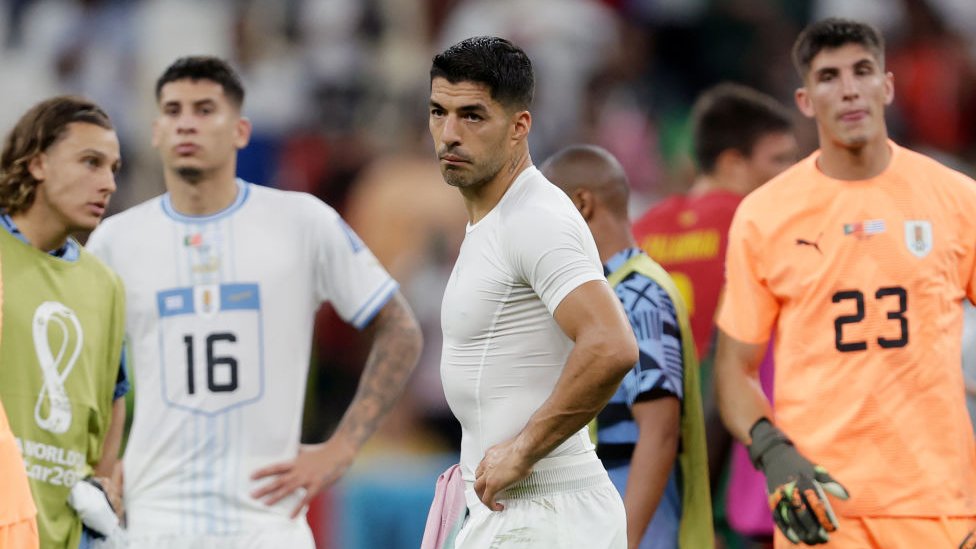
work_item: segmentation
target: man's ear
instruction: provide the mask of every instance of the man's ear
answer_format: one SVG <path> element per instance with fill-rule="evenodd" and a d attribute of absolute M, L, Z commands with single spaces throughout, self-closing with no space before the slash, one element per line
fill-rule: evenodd
<path fill-rule="evenodd" d="M 517 141 L 526 139 L 530 131 L 532 122 L 531 113 L 526 110 L 515 113 L 515 118 L 512 130 L 512 139 Z"/>
<path fill-rule="evenodd" d="M 796 90 L 794 96 L 796 104 L 798 108 L 804 116 L 811 119 L 815 117 L 815 110 L 811 101 L 806 87 L 801 87 Z"/>
<path fill-rule="evenodd" d="M 588 222 L 593 216 L 595 208 L 595 199 L 591 191 L 587 189 L 578 189 L 572 194 L 571 198 L 578 211 L 580 212 L 584 220 Z"/>
<path fill-rule="evenodd" d="M 237 121 L 235 130 L 236 132 L 234 143 L 237 149 L 242 149 L 246 147 L 250 139 L 252 131 L 252 124 L 248 118 L 242 116 Z"/>
<path fill-rule="evenodd" d="M 32 177 L 39 182 L 46 180 L 46 158 L 43 152 L 34 156 L 28 163 L 28 170 Z"/>
<path fill-rule="evenodd" d="M 891 105 L 894 99 L 895 94 L 894 81 L 894 76 L 892 72 L 886 72 L 884 76 L 885 80 L 885 105 Z"/>

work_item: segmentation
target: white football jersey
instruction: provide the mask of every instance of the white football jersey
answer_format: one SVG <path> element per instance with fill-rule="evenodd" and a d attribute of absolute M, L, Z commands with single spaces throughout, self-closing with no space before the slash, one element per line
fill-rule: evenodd
<path fill-rule="evenodd" d="M 441 373 L 446 399 L 462 428 L 461 466 L 463 479 L 473 481 L 476 467 L 489 447 L 513 437 L 524 427 L 530 417 L 552 393 L 573 345 L 552 316 L 564 297 L 586 281 L 605 280 L 595 242 L 584 220 L 564 192 L 550 183 L 535 167 L 526 168 L 516 179 L 498 203 L 482 220 L 466 228 L 466 235 L 443 297 L 441 320 L 443 336 Z M 548 457 L 594 453 L 585 427 L 550 453 Z"/>
<path fill-rule="evenodd" d="M 87 247 L 117 272 L 124 281 L 127 296 L 126 327 L 136 394 L 134 419 L 124 458 L 126 511 L 132 534 L 221 535 L 274 527 L 283 523 L 299 500 L 295 495 L 270 508 L 248 495 L 262 484 L 249 479 L 256 469 L 292 458 L 297 454 L 314 318 L 320 304 L 328 300 L 344 320 L 362 329 L 395 293 L 397 284 L 334 210 L 311 195 L 265 188 L 238 180 L 238 197 L 229 208 L 210 216 L 186 216 L 174 211 L 167 193 L 105 220 L 91 236 Z"/>

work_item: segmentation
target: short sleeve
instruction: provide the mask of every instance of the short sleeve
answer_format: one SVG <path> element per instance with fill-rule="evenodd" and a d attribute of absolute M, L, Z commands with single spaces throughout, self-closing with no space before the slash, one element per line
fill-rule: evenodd
<path fill-rule="evenodd" d="M 563 212 L 546 210 L 538 211 L 527 210 L 507 220 L 505 245 L 516 274 L 530 285 L 552 315 L 560 303 L 568 294 L 581 285 L 592 280 L 605 280 L 592 236 L 582 220 L 572 218 L 573 211 Z"/>
<path fill-rule="evenodd" d="M 115 388 L 113 394 L 113 401 L 123 397 L 131 390 L 131 385 L 129 378 L 127 364 L 127 353 L 125 347 L 123 346 L 116 382 Z"/>
<path fill-rule="evenodd" d="M 683 365 L 682 338 L 675 308 L 669 296 L 657 283 L 637 273 L 633 273 L 617 285 L 615 289 L 624 306 L 639 348 L 639 361 L 624 381 L 627 391 L 627 405 L 632 406 L 636 403 L 670 396 L 683 399 Z"/>
<path fill-rule="evenodd" d="M 358 236 L 334 210 L 317 199 L 312 198 L 315 202 L 313 225 L 315 229 L 311 244 L 315 247 L 316 262 L 315 285 L 318 298 L 331 303 L 341 318 L 358 329 L 363 329 L 396 292 L 398 286 Z"/>
<path fill-rule="evenodd" d="M 779 302 L 769 288 L 763 270 L 764 264 L 762 235 L 748 209 L 740 206 L 734 217 L 730 228 L 725 268 L 726 284 L 717 320 L 718 326 L 728 335 L 742 342 L 759 344 L 768 340 L 779 312 Z"/>

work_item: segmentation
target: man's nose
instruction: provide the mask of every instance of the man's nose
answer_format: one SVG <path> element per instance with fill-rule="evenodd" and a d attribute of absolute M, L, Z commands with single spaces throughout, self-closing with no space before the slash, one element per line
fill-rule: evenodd
<path fill-rule="evenodd" d="M 859 93 L 858 81 L 855 75 L 851 73 L 846 73 L 841 75 L 841 88 L 844 98 L 851 99 L 858 97 Z"/>
<path fill-rule="evenodd" d="M 444 144 L 453 145 L 459 144 L 461 142 L 459 122 L 460 122 L 456 116 L 448 115 L 445 119 L 441 135 L 441 140 Z"/>
<path fill-rule="evenodd" d="M 197 125 L 196 117 L 191 114 L 193 113 L 181 113 L 177 119 L 176 128 L 179 133 L 188 133 L 196 131 Z"/>
<path fill-rule="evenodd" d="M 102 192 L 108 195 L 114 194 L 117 188 L 116 174 L 110 169 L 106 169 L 101 181 L 99 189 Z"/>

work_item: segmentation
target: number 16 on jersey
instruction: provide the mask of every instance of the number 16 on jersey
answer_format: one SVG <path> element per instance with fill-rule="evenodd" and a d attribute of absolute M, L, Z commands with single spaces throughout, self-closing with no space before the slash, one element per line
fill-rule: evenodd
<path fill-rule="evenodd" d="M 169 289 L 156 294 L 160 319 L 159 338 L 161 362 L 161 379 L 164 399 L 168 405 L 199 413 L 213 415 L 258 400 L 263 393 L 264 369 L 262 347 L 262 321 L 259 289 L 256 284 L 220 284 Z"/>

